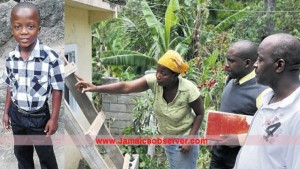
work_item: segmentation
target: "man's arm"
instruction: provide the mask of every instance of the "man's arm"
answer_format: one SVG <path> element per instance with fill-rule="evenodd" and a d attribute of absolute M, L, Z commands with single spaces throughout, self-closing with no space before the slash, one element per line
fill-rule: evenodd
<path fill-rule="evenodd" d="M 243 133 L 245 134 L 234 134 L 220 135 L 220 137 L 224 140 L 218 141 L 214 144 L 223 145 L 231 146 L 233 147 L 238 146 L 242 146 L 244 144 L 247 134 L 248 133 Z"/>
<path fill-rule="evenodd" d="M 53 90 L 52 97 L 52 111 L 51 116 L 46 125 L 45 128 L 44 133 L 45 131 L 47 135 L 51 135 L 55 133 L 58 127 L 58 122 L 60 106 L 61 106 L 62 95 L 62 91 L 60 90 Z"/>

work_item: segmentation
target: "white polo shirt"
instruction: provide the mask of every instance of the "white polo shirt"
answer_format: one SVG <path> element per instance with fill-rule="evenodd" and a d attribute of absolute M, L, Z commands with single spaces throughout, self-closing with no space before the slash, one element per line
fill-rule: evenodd
<path fill-rule="evenodd" d="M 269 103 L 274 93 L 272 90 L 264 95 L 262 105 L 255 115 L 253 120 L 245 142 L 240 151 L 235 164 L 235 169 L 300 169 L 300 87 L 289 96 L 282 101 L 270 104 Z"/>

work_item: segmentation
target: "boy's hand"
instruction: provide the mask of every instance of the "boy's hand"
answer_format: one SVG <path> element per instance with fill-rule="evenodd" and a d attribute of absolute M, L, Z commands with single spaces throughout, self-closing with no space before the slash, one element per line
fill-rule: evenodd
<path fill-rule="evenodd" d="M 2 119 L 3 127 L 5 130 L 6 131 L 10 131 L 11 128 L 10 127 L 9 115 L 6 113 L 5 112 Z"/>
<path fill-rule="evenodd" d="M 45 127 L 44 133 L 45 132 L 47 136 L 47 137 L 55 133 L 58 127 L 58 125 L 57 120 L 53 120 L 55 119 L 50 118 L 47 123 Z"/>
<path fill-rule="evenodd" d="M 96 86 L 92 84 L 85 81 L 80 81 L 76 83 L 75 86 L 79 92 L 84 93 L 90 91 L 94 91 L 96 90 Z"/>

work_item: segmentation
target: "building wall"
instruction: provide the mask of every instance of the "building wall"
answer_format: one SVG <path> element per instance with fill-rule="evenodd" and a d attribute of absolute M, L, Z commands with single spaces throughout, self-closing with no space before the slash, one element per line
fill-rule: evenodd
<path fill-rule="evenodd" d="M 88 22 L 88 11 L 86 10 L 65 5 L 64 11 L 65 9 L 65 44 L 77 44 L 77 55 L 78 53 L 77 61 L 77 65 L 78 71 L 76 72 L 79 76 L 88 81 L 92 81 L 92 68 L 91 45 L 92 47 L 91 40 L 91 30 L 90 26 Z M 66 169 L 77 168 L 79 164 L 79 160 L 83 158 L 80 153 L 75 146 L 69 145 L 65 147 L 65 159 L 67 159 L 65 165 Z M 82 112 L 74 112 L 76 119 L 80 120 L 83 128 L 87 130 L 90 125 L 87 121 Z"/>
<path fill-rule="evenodd" d="M 105 94 L 101 94 L 102 99 L 101 108 L 106 117 L 105 124 L 109 129 L 111 134 L 114 135 L 122 135 L 123 132 L 125 128 L 130 126 L 132 124 L 133 120 L 132 114 L 134 106 L 134 98 L 135 98 L 142 95 L 142 93 L 120 94 L 107 94 L 103 93 Z M 103 85 L 104 84 L 109 84 L 119 82 L 119 79 L 114 77 L 103 77 L 101 80 Z"/>
<path fill-rule="evenodd" d="M 65 37 L 65 45 L 70 44 L 75 44 L 77 47 L 77 62 L 76 64 L 78 69 L 76 73 L 81 77 L 87 81 L 92 82 L 92 41 L 91 24 L 107 19 L 116 17 L 115 5 L 112 5 L 102 1 L 96 0 L 65 0 L 65 5 L 64 9 L 65 19 L 64 27 Z M 75 145 L 66 145 L 65 150 L 65 169 L 71 169 L 78 168 L 79 162 L 82 157 Z M 81 111 L 77 112 L 74 112 L 75 117 L 80 123 L 84 130 L 88 129 L 90 125 Z M 88 93 L 89 98 L 91 99 L 91 93 Z"/>
<path fill-rule="evenodd" d="M 65 6 L 65 44 L 77 44 L 78 50 L 77 48 L 78 54 L 78 64 L 77 62 L 78 70 L 78 75 L 82 77 L 84 79 L 88 81 L 92 81 L 92 51 L 91 53 L 92 45 L 91 39 L 92 35 L 91 32 L 91 28 L 88 21 L 89 16 L 88 14 L 88 10 L 86 10 L 69 6 Z"/>
<path fill-rule="evenodd" d="M 143 95 L 140 93 L 135 93 L 133 94 L 102 94 L 102 110 L 104 113 L 106 117 L 106 121 L 105 123 L 109 128 L 112 135 L 121 135 L 125 128 L 130 126 L 131 125 L 133 121 L 132 112 L 135 105 L 134 106 L 133 100 L 134 98 Z M 109 120 L 112 118 L 114 121 Z"/>

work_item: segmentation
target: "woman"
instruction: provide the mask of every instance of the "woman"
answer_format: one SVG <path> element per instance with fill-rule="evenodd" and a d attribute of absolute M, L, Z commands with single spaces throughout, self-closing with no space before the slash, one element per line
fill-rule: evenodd
<path fill-rule="evenodd" d="M 179 54 L 175 51 L 169 50 L 158 61 L 156 74 L 150 74 L 129 82 L 121 82 L 100 86 L 96 86 L 90 83 L 84 81 L 80 81 L 76 84 L 76 88 L 83 93 L 86 92 L 92 92 L 115 93 L 122 94 L 138 92 L 142 92 L 151 89 L 154 94 L 154 112 L 156 115 L 158 122 L 158 127 L 160 134 L 171 136 L 197 136 L 199 128 L 203 119 L 204 110 L 199 90 L 198 90 L 197 86 L 190 81 L 179 76 L 179 74 L 184 74 L 188 67 Z M 182 145 L 166 145 L 164 146 L 170 165 L 170 169 L 195 169 L 196 167 L 199 151 L 199 145 L 191 145 L 186 144 Z"/>

